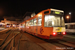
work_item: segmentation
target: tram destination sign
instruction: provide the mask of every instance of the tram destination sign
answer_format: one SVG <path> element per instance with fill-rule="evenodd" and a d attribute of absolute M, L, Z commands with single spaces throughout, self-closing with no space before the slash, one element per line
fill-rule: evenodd
<path fill-rule="evenodd" d="M 61 15 L 65 15 L 64 14 L 63 12 L 55 11 L 51 11 L 50 15 L 51 14 Z"/>
<path fill-rule="evenodd" d="M 55 11 L 55 14 L 60 14 L 60 12 Z"/>

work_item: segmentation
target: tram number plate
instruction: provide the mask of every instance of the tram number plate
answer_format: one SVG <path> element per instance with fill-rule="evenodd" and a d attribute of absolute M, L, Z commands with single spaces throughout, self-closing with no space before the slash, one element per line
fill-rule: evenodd
<path fill-rule="evenodd" d="M 57 33 L 60 34 L 62 33 Z"/>

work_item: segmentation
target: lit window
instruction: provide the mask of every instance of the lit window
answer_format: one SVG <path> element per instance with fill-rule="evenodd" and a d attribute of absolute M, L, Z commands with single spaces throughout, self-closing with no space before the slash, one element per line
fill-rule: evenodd
<path fill-rule="evenodd" d="M 30 26 L 29 25 L 29 21 L 26 22 L 26 27 Z"/>
<path fill-rule="evenodd" d="M 60 24 L 60 17 L 59 16 L 49 15 L 45 15 L 45 19 L 44 24 L 45 27 L 49 27 L 58 26 L 59 28 Z"/>
<path fill-rule="evenodd" d="M 42 24 L 42 18 L 40 17 L 38 17 L 38 26 L 41 26 Z"/>
<path fill-rule="evenodd" d="M 30 26 L 33 26 L 33 20 L 30 20 Z"/>
<path fill-rule="evenodd" d="M 34 26 L 36 26 L 37 22 L 36 17 L 34 20 Z"/>
<path fill-rule="evenodd" d="M 25 23 L 21 26 L 23 26 L 24 29 L 25 27 Z"/>

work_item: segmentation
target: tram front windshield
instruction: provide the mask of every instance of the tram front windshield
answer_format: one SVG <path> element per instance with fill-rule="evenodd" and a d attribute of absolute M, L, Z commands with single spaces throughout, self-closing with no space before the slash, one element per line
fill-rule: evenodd
<path fill-rule="evenodd" d="M 65 27 L 64 18 L 62 16 L 50 15 L 45 15 L 44 20 L 44 26 L 47 27 Z"/>

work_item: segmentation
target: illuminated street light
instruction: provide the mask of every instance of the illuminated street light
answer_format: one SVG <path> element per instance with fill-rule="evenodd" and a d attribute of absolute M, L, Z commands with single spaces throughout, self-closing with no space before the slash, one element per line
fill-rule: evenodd
<path fill-rule="evenodd" d="M 68 15 L 66 16 L 67 22 L 69 22 L 70 16 Z"/>
<path fill-rule="evenodd" d="M 69 15 L 71 15 L 71 12 L 69 12 Z"/>
<path fill-rule="evenodd" d="M 71 17 L 67 16 L 65 17 L 68 19 Z"/>

